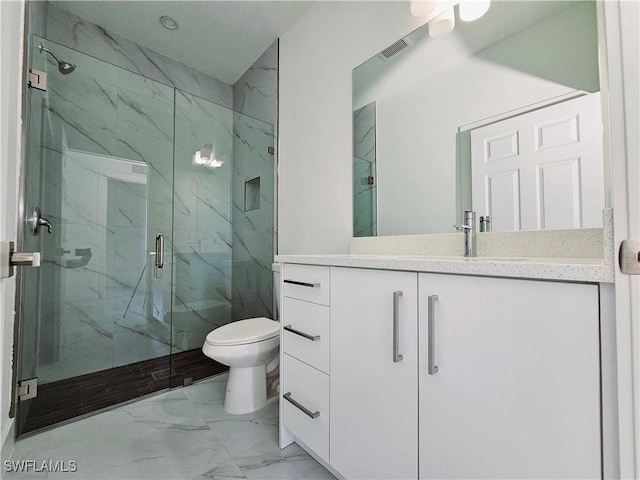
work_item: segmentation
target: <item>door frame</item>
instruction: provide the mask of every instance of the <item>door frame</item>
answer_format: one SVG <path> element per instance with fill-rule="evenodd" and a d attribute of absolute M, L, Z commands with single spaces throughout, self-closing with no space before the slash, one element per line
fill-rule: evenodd
<path fill-rule="evenodd" d="M 23 25 L 23 35 L 21 49 L 21 57 L 22 67 L 20 89 L 20 100 L 21 104 L 20 117 L 20 155 L 18 161 L 18 179 L 17 186 L 18 194 L 17 198 L 15 223 L 16 227 L 16 245 L 19 249 L 24 240 L 25 226 L 23 220 L 25 216 L 26 166 L 26 161 L 28 145 L 28 118 L 29 112 L 28 77 L 31 61 L 31 53 L 28 47 L 30 33 L 28 28 L 31 8 L 29 2 L 24 2 Z M 14 316 L 11 400 L 9 416 L 14 419 L 18 416 L 19 404 L 19 374 L 21 370 L 21 363 L 20 340 L 22 333 L 23 322 L 21 322 L 19 306 L 22 302 L 23 294 L 21 286 L 23 274 L 23 268 L 17 268 L 15 276 L 15 296 L 13 308 Z M 14 427 L 14 434 L 17 438 L 17 423 Z"/>
<path fill-rule="evenodd" d="M 0 169 L 3 173 L 0 177 L 0 210 L 3 216 L 0 228 L 0 240 L 15 241 L 18 234 L 15 226 L 19 224 L 17 212 L 19 206 L 22 160 L 24 153 L 25 130 L 22 123 L 24 107 L 24 82 L 26 69 L 24 59 L 24 43 L 26 36 L 26 5 L 24 0 L 17 0 L 0 4 L 0 21 L 3 25 L 1 38 L 4 48 L 1 54 L 3 63 L 9 65 L 3 71 L 0 82 L 2 102 L 0 141 Z M 15 342 L 17 330 L 17 320 L 14 315 L 17 290 L 17 278 L 0 279 L 0 338 L 2 393 L 0 419 L 1 430 L 0 443 L 3 459 L 12 452 L 14 423 L 13 418 L 15 386 Z"/>
<path fill-rule="evenodd" d="M 611 195 L 614 217 L 614 244 L 617 252 L 622 241 L 628 239 L 640 240 L 640 195 L 638 189 L 640 182 L 640 168 L 639 145 L 637 133 L 640 129 L 638 114 L 640 101 L 638 84 L 639 4 L 634 1 L 617 0 L 598 2 L 600 29 L 605 35 L 599 35 L 601 55 L 605 65 L 608 89 L 603 92 L 609 98 L 603 103 L 609 107 L 608 122 L 604 121 L 610 144 L 605 146 L 605 152 L 610 156 Z M 640 336 L 638 329 L 640 325 L 640 278 L 623 274 L 616 263 L 615 270 L 615 327 L 616 331 L 617 387 L 619 466 L 618 478 L 640 478 L 640 467 L 636 458 L 640 431 L 638 419 L 640 365 L 638 355 Z"/>

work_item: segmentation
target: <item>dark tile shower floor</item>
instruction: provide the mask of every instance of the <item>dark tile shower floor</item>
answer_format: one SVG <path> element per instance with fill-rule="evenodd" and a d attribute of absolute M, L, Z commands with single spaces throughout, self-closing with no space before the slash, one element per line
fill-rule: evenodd
<path fill-rule="evenodd" d="M 227 371 L 227 367 L 205 356 L 199 348 L 188 351 L 105 370 L 53 382 L 38 386 L 38 396 L 27 405 L 21 405 L 21 420 L 25 423 L 21 433 L 29 433 L 68 420 L 171 387 L 177 387 L 198 380 Z"/>

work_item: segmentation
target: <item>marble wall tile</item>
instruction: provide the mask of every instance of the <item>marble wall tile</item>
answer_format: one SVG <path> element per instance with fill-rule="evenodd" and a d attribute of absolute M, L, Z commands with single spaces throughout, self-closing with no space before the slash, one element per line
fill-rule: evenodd
<path fill-rule="evenodd" d="M 277 152 L 267 158 L 267 168 L 270 163 L 271 173 L 267 172 L 263 163 L 264 151 L 252 151 L 251 147 L 247 148 L 246 140 L 235 136 L 234 141 L 239 148 L 234 151 L 234 199 L 233 216 L 234 234 L 233 319 L 240 319 L 260 315 L 277 318 L 277 312 L 273 311 L 271 262 L 277 246 L 276 213 L 273 205 L 277 204 L 275 187 L 277 164 Z M 271 125 L 273 130 L 269 146 L 275 147 L 277 143 L 278 41 L 275 41 L 233 86 L 234 111 L 256 119 Z M 244 202 L 245 182 L 260 176 L 260 192 L 261 208 L 252 213 L 245 211 Z M 247 126 L 245 117 L 237 115 L 236 135 L 248 136 L 250 130 Z M 270 211 L 272 216 L 271 220 L 266 219 Z M 266 238 L 269 231 L 272 238 Z M 262 198 L 267 202 L 263 207 Z"/>
<path fill-rule="evenodd" d="M 278 63 L 278 40 L 276 40 L 240 78 L 233 86 L 233 110 L 253 117 L 275 126 L 277 122 Z"/>
<path fill-rule="evenodd" d="M 274 212 L 274 159 L 267 149 L 273 145 L 273 126 L 242 114 L 236 113 L 234 117 L 234 163 L 233 188 L 233 320 L 260 316 L 273 317 L 273 286 L 271 266 L 273 260 L 274 246 L 273 242 L 274 236 L 273 224 Z M 260 208 L 248 211 L 245 204 L 245 183 L 260 177 Z"/>
<path fill-rule="evenodd" d="M 50 40 L 66 46 L 161 83 L 204 98 L 215 103 L 232 108 L 232 87 L 195 69 L 140 45 L 123 37 L 84 20 L 48 2 L 47 11 L 46 37 Z"/>
<path fill-rule="evenodd" d="M 373 164 L 368 161 L 353 157 L 353 237 L 369 236 L 373 236 L 375 233 L 376 220 L 374 215 L 375 199 L 375 186 L 368 184 L 368 178 L 374 176 L 373 168 Z"/>
<path fill-rule="evenodd" d="M 353 112 L 353 222 L 353 237 L 372 236 L 377 234 L 376 224 L 377 220 L 376 205 L 376 132 L 375 101 Z M 374 178 L 374 184 L 369 183 L 369 178 Z"/>
<path fill-rule="evenodd" d="M 26 2 L 27 30 L 30 34 L 35 35 L 44 36 L 46 25 L 46 14 L 47 2 L 35 1 L 37 2 Z"/>
<path fill-rule="evenodd" d="M 173 349 L 179 351 L 201 347 L 207 334 L 212 330 L 231 321 L 231 201 L 232 149 L 233 116 L 230 110 L 203 99 L 181 92 L 176 93 L 176 115 L 174 209 L 175 277 L 173 295 L 172 327 L 174 334 Z M 194 153 L 209 150 L 214 158 L 223 162 L 218 168 L 194 163 Z"/>
<path fill-rule="evenodd" d="M 55 328 L 44 337 L 48 343 L 40 346 L 40 351 L 53 350 L 42 363 L 44 378 L 52 381 L 147 359 L 159 352 L 168 353 L 172 333 L 170 325 L 172 262 L 168 261 L 159 280 L 152 275 L 152 257 L 147 255 L 148 246 L 154 244 L 156 232 L 170 233 L 173 177 L 173 153 L 174 89 L 56 44 L 55 51 L 78 67 L 70 76 L 50 75 L 50 88 L 43 99 L 45 119 L 50 127 L 42 130 L 37 138 L 42 144 L 39 151 L 52 152 L 41 170 L 54 173 L 44 176 L 46 205 L 60 205 L 59 210 L 47 214 L 54 223 L 59 253 L 49 258 L 54 283 L 60 292 L 48 299 L 49 310 L 62 312 Z M 171 253 L 172 243 L 168 235 L 165 250 Z M 41 333 L 49 328 L 42 316 Z M 48 62 L 45 56 L 35 58 L 39 63 Z M 60 165 L 60 173 L 56 176 L 55 165 Z M 81 259 L 89 248 L 86 262 Z M 51 42 L 37 38 L 49 47 Z"/>
<path fill-rule="evenodd" d="M 353 151 L 354 156 L 370 162 L 374 162 L 376 158 L 376 130 L 375 132 L 376 122 L 375 118 L 376 110 L 376 104 L 373 102 L 354 111 L 353 116 L 353 136 L 354 140 Z"/>
<path fill-rule="evenodd" d="M 277 42 L 272 45 L 233 87 L 81 19 L 45 1 L 39 8 L 46 19 L 41 38 L 32 39 L 33 67 L 51 72 L 49 93 L 36 95 L 40 129 L 32 151 L 49 161 L 41 169 L 53 174 L 42 176 L 47 204 L 61 206 L 46 213 L 57 225 L 46 270 L 57 284 L 43 296 L 52 310 L 63 312 L 49 343 L 50 350 L 59 349 L 43 363 L 45 377 L 54 380 L 139 361 L 166 353 L 171 345 L 175 351 L 199 348 L 208 332 L 235 319 L 271 314 L 273 294 L 271 266 L 274 250 L 274 158 L 266 149 L 275 145 L 273 128 L 277 111 Z M 78 67 L 71 75 L 57 75 L 53 61 L 35 48 L 41 42 Z M 244 212 L 244 181 L 260 176 L 260 209 Z M 153 257 L 146 253 L 153 249 L 156 231 L 165 233 L 165 267 L 157 279 L 153 274 Z M 210 144 L 216 158 L 224 163 L 219 169 L 193 165 L 193 152 Z M 75 250 L 91 249 L 91 257 L 83 266 Z M 234 106 L 248 115 L 234 115 L 230 107 Z M 268 125 L 249 117 L 265 118 Z M 237 299 L 232 316 L 232 297 Z"/>

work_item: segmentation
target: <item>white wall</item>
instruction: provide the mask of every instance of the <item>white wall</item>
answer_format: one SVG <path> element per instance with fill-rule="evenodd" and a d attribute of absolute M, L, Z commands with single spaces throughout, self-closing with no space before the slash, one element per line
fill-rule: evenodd
<path fill-rule="evenodd" d="M 17 210 L 17 189 L 20 152 L 21 93 L 24 11 L 24 0 L 16 1 L 0 1 L 0 82 L 0 240 L 16 240 Z M 11 389 L 14 297 L 15 293 L 15 278 L 0 280 L 0 383 L 1 387 L 0 402 L 0 446 L 4 445 L 14 421 L 8 417 L 10 403 Z"/>
<path fill-rule="evenodd" d="M 316 2 L 281 38 L 280 51 L 279 120 L 279 254 L 347 253 L 352 232 L 352 70 L 369 58 L 419 26 L 422 20 L 411 16 L 408 2 L 392 1 L 366 2 Z"/>

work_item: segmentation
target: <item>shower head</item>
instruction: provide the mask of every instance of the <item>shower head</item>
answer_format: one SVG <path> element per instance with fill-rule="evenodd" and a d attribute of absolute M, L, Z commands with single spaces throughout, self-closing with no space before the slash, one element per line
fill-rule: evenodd
<path fill-rule="evenodd" d="M 76 66 L 68 62 L 64 61 L 51 51 L 46 48 L 40 43 L 39 48 L 40 52 L 45 52 L 51 55 L 55 59 L 58 64 L 58 69 L 61 74 L 65 75 L 70 73 L 74 71 Z"/>

